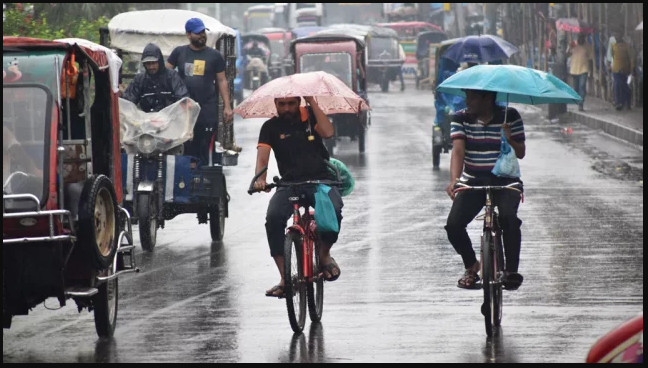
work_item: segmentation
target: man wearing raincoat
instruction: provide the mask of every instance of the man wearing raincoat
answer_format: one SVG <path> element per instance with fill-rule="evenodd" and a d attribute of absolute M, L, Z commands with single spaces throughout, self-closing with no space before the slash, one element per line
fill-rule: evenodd
<path fill-rule="evenodd" d="M 184 82 L 177 71 L 166 68 L 161 50 L 157 45 L 150 43 L 145 46 L 142 55 L 142 62 L 147 72 L 137 74 L 122 96 L 123 98 L 132 102 L 145 112 L 157 112 L 185 97 L 189 97 L 189 92 Z"/>

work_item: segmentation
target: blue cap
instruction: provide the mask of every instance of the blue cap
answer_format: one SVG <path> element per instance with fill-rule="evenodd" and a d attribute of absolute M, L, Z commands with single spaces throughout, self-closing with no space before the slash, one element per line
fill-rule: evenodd
<path fill-rule="evenodd" d="M 202 20 L 198 18 L 191 18 L 186 22 L 185 27 L 186 32 L 190 32 L 196 34 L 200 33 L 205 29 L 209 30 L 205 26 Z"/>

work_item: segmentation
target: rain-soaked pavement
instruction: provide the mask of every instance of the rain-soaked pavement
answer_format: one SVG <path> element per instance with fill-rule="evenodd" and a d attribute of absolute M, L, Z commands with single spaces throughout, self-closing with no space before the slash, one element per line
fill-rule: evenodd
<path fill-rule="evenodd" d="M 342 233 L 332 252 L 343 271 L 339 281 L 325 284 L 325 303 L 322 324 L 307 324 L 303 334 L 293 335 L 288 322 L 284 300 L 265 297 L 263 292 L 279 279 L 266 243 L 264 217 L 270 194 L 246 194 L 254 169 L 256 141 L 263 119 L 240 120 L 237 115 L 236 138 L 243 148 L 238 166 L 226 168 L 231 203 L 223 243 L 211 242 L 207 225 L 198 225 L 193 215 L 183 215 L 167 222 L 167 228 L 158 232 L 158 243 L 153 253 L 139 251 L 137 259 L 141 272 L 120 277 L 118 326 L 113 339 L 97 339 L 91 313 L 78 313 L 72 301 L 64 308 L 48 311 L 42 304 L 29 315 L 14 317 L 12 328 L 3 332 L 3 363 L 10 362 L 583 362 L 591 345 L 608 330 L 643 311 L 643 151 L 583 126 L 572 126 L 573 134 L 564 133 L 561 126 L 550 123 L 534 108 L 517 104 L 527 127 L 527 155 L 521 162 L 526 197 L 518 213 L 524 223 L 520 271 L 526 280 L 517 292 L 505 292 L 502 327 L 498 336 L 487 339 L 480 309 L 482 292 L 456 288 L 456 282 L 463 270 L 461 260 L 449 244 L 443 228 L 451 203 L 444 190 L 449 179 L 449 154 L 442 155 L 441 171 L 432 171 L 430 134 L 434 112 L 431 91 L 420 92 L 409 85 L 407 91 L 382 93 L 374 85 L 369 98 L 373 109 L 365 155 L 358 154 L 357 142 L 341 141 L 335 155 L 346 163 L 357 179 L 354 193 L 344 199 Z M 480 229 L 478 221 L 469 225 L 469 233 L 477 245 Z M 49 298 L 45 307 L 57 308 L 57 301 Z M 278 173 L 275 166 L 271 166 L 269 177 Z"/>

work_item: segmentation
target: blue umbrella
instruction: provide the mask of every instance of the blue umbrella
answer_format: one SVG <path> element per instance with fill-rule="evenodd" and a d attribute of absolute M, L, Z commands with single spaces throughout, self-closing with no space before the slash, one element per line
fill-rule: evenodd
<path fill-rule="evenodd" d="M 491 35 L 486 35 L 474 36 L 465 36 L 455 43 L 446 50 L 442 57 L 452 60 L 456 63 L 466 62 L 475 63 L 482 63 L 505 59 L 518 52 L 518 48 L 512 44 L 497 36 Z"/>
<path fill-rule="evenodd" d="M 570 103 L 577 104 L 581 102 L 581 97 L 569 85 L 552 75 L 535 69 L 512 65 L 476 65 L 450 76 L 437 87 L 437 91 L 466 97 L 464 90 L 468 89 L 493 91 L 497 93 L 496 101 L 511 102 L 529 104 Z"/>

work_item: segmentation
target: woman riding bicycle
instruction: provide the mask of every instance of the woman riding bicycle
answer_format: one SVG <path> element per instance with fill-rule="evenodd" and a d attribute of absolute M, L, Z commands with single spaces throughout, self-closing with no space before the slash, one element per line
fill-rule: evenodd
<path fill-rule="evenodd" d="M 478 287 L 480 264 L 475 255 L 466 227 L 482 209 L 485 203 L 485 193 L 472 191 L 460 192 L 455 197 L 453 190 L 456 183 L 461 182 L 472 186 L 495 185 L 504 185 L 522 181 L 518 178 L 497 177 L 491 173 L 500 152 L 500 138 L 502 129 L 517 158 L 522 159 L 525 155 L 525 136 L 523 122 L 518 112 L 513 108 L 500 107 L 495 103 L 496 93 L 482 90 L 466 90 L 466 109 L 459 111 L 451 117 L 451 136 L 453 143 L 450 168 L 451 172 L 451 181 L 446 190 L 448 194 L 454 201 L 445 226 L 449 240 L 457 252 L 461 255 L 465 268 L 464 274 L 458 281 L 457 287 L 470 289 Z M 506 260 L 504 285 L 507 290 L 515 290 L 521 285 L 523 278 L 518 272 L 521 237 L 520 227 L 523 222 L 516 216 L 522 193 L 506 190 L 494 193 L 494 204 L 498 206 L 500 223 L 503 233 L 503 241 Z"/>
<path fill-rule="evenodd" d="M 257 149 L 256 174 L 268 165 L 270 153 L 272 149 L 283 181 L 301 181 L 331 178 L 325 161 L 330 157 L 321 139 L 333 136 L 334 128 L 328 117 L 320 108 L 312 97 L 303 97 L 310 107 L 300 108 L 301 97 L 275 98 L 275 103 L 278 116 L 267 120 L 261 128 Z M 266 231 L 271 255 L 274 259 L 281 277 L 280 282 L 266 292 L 266 296 L 282 297 L 284 286 L 284 257 L 283 250 L 286 224 L 294 210 L 288 199 L 293 193 L 287 188 L 277 188 L 268 206 L 266 217 Z M 332 232 L 323 232 L 319 234 L 324 247 L 319 248 L 320 269 L 326 281 L 335 281 L 340 275 L 340 270 L 336 262 L 330 255 L 330 248 L 337 241 L 338 233 Z M 341 211 L 343 204 L 339 189 L 332 186 L 328 194 L 334 207 L 340 226 L 342 218 Z M 298 194 L 312 205 L 317 185 L 303 186 Z M 266 186 L 266 173 L 264 173 L 254 182 L 254 190 L 264 190 Z"/>

